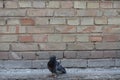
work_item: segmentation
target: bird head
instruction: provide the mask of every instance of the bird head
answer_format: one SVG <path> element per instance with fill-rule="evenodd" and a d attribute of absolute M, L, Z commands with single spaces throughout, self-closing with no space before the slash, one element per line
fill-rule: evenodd
<path fill-rule="evenodd" d="M 50 58 L 51 61 L 56 61 L 56 56 L 52 55 Z"/>

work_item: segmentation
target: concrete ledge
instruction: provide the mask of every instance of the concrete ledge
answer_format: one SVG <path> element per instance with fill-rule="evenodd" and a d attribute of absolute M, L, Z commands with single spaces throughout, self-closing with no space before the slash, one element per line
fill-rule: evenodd
<path fill-rule="evenodd" d="M 0 80 L 82 80 L 80 79 L 85 80 L 109 80 L 107 79 L 112 80 L 120 80 L 120 68 L 114 68 L 108 69 L 96 68 L 82 69 L 70 68 L 72 69 L 67 69 L 67 74 L 57 76 L 56 78 L 52 77 L 50 77 L 51 73 L 47 70 L 49 69 L 1 69 L 0 72 Z"/>

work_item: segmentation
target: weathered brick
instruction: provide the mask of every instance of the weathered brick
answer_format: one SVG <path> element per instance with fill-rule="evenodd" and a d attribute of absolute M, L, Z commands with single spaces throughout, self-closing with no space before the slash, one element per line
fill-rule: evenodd
<path fill-rule="evenodd" d="M 40 46 L 40 50 L 65 50 L 66 48 L 66 44 L 64 43 L 43 43 L 39 44 Z"/>
<path fill-rule="evenodd" d="M 51 54 L 47 51 L 42 51 L 35 53 L 38 55 L 38 59 L 43 59 L 41 60 L 45 59 L 49 59 L 50 55 Z"/>
<path fill-rule="evenodd" d="M 105 58 L 116 58 L 116 51 L 104 51 L 103 56 Z"/>
<path fill-rule="evenodd" d="M 63 66 L 66 67 L 70 68 L 73 67 L 79 68 L 80 67 L 87 67 L 87 60 L 77 59 L 65 59 L 61 61 Z"/>
<path fill-rule="evenodd" d="M 108 35 L 103 35 L 103 41 L 113 41 L 111 42 L 115 41 L 113 42 L 118 41 L 120 40 L 120 36 L 115 34 L 106 34 Z"/>
<path fill-rule="evenodd" d="M 26 27 L 22 26 L 18 27 L 17 25 L 16 29 L 16 33 L 22 33 L 26 33 Z M 18 32 L 17 31 L 18 29 Z"/>
<path fill-rule="evenodd" d="M 94 58 L 98 59 L 99 58 L 103 58 L 103 51 L 91 51 L 89 58 Z"/>
<path fill-rule="evenodd" d="M 90 41 L 95 42 L 101 42 L 102 40 L 102 36 L 90 36 Z"/>
<path fill-rule="evenodd" d="M 41 52 L 37 52 L 38 58 L 39 59 L 49 59 L 51 55 L 52 56 L 55 55 L 57 59 L 63 58 L 63 51 L 39 51 Z"/>
<path fill-rule="evenodd" d="M 92 25 L 94 26 L 77 26 L 77 32 L 80 33 L 85 33 L 98 32 L 96 33 L 102 32 L 102 28 L 104 28 L 102 26 L 98 26 Z"/>
<path fill-rule="evenodd" d="M 80 1 L 74 1 L 74 8 L 86 8 L 86 2 L 82 1 L 84 2 Z"/>
<path fill-rule="evenodd" d="M 66 34 L 61 35 L 63 36 L 62 41 L 65 42 L 75 42 L 76 38 L 75 35 L 69 34 L 64 35 Z"/>
<path fill-rule="evenodd" d="M 3 28 L 2 32 L 5 33 L 9 34 L 14 33 L 26 33 L 26 27 L 24 26 L 5 26 L 5 31 Z"/>
<path fill-rule="evenodd" d="M 5 8 L 18 8 L 18 6 L 17 1 L 5 1 Z"/>
<path fill-rule="evenodd" d="M 45 1 L 33 1 L 33 7 L 38 8 L 45 8 Z"/>
<path fill-rule="evenodd" d="M 110 17 L 113 16 L 117 16 L 118 15 L 118 11 L 114 9 L 105 9 L 107 10 L 103 10 L 103 15 L 106 16 Z"/>
<path fill-rule="evenodd" d="M 120 4 L 119 6 L 120 2 L 119 1 L 115 1 L 114 3 L 113 1 L 113 7 L 116 8 L 120 8 Z"/>
<path fill-rule="evenodd" d="M 32 68 L 35 69 L 33 68 L 37 69 L 35 68 L 40 69 L 46 69 L 47 68 L 47 64 L 48 60 L 33 60 L 32 63 L 33 63 Z"/>
<path fill-rule="evenodd" d="M 10 52 L 9 55 L 9 59 L 12 60 L 18 60 L 22 59 L 22 56 L 20 52 Z"/>
<path fill-rule="evenodd" d="M 48 42 L 61 42 L 62 40 L 62 35 L 58 34 L 49 34 L 48 37 Z"/>
<path fill-rule="evenodd" d="M 89 51 L 77 51 L 77 56 L 75 56 L 79 59 L 86 59 L 90 57 L 91 52 Z"/>
<path fill-rule="evenodd" d="M 7 16 L 5 17 L 10 16 L 15 16 L 13 17 L 17 16 L 21 17 L 19 16 L 25 16 L 26 12 L 26 10 L 24 9 L 10 9 L 12 10 L 6 9 L 2 9 L 4 10 L 0 10 L 0 16 Z"/>
<path fill-rule="evenodd" d="M 120 65 L 120 59 L 115 59 L 115 66 L 119 67 Z"/>
<path fill-rule="evenodd" d="M 54 32 L 54 28 L 52 27 L 46 27 L 42 26 L 44 27 L 27 27 L 27 32 L 30 33 L 53 33 Z"/>
<path fill-rule="evenodd" d="M 95 47 L 97 48 L 95 49 L 104 50 L 117 49 L 120 49 L 120 45 L 119 47 L 120 43 L 118 42 L 104 42 L 100 43 L 96 43 Z"/>
<path fill-rule="evenodd" d="M 69 50 L 93 50 L 94 46 L 92 43 L 68 43 L 67 48 Z"/>
<path fill-rule="evenodd" d="M 18 38 L 17 39 L 17 35 L 0 35 L 0 42 L 17 42 Z"/>
<path fill-rule="evenodd" d="M 83 17 L 85 18 L 81 18 L 81 25 L 94 25 L 94 19 L 91 17 Z"/>
<path fill-rule="evenodd" d="M 94 60 L 90 59 L 92 60 L 88 60 L 88 67 L 110 67 L 115 66 L 114 63 L 115 65 L 115 61 L 111 59 L 92 59 Z"/>
<path fill-rule="evenodd" d="M 120 18 L 116 17 L 110 17 L 112 18 L 108 18 L 108 24 L 120 24 Z"/>
<path fill-rule="evenodd" d="M 50 1 L 47 3 L 47 7 L 50 8 L 59 8 L 60 6 L 60 2 L 58 1 Z"/>
<path fill-rule="evenodd" d="M 75 16 L 75 10 L 73 9 L 57 9 L 56 11 L 55 9 L 54 16 Z"/>
<path fill-rule="evenodd" d="M 5 27 L 1 28 L 2 29 L 1 32 L 4 33 L 16 33 L 16 29 L 17 31 L 18 32 L 20 31 L 15 28 L 17 27 L 15 26 L 3 26 Z"/>
<path fill-rule="evenodd" d="M 115 25 L 111 25 L 109 26 L 105 26 L 103 29 L 103 33 L 120 33 L 120 26 Z"/>
<path fill-rule="evenodd" d="M 50 56 L 51 56 L 55 55 L 57 59 L 60 59 L 64 57 L 63 55 L 63 51 L 49 51 Z"/>
<path fill-rule="evenodd" d="M 27 10 L 27 15 L 30 16 L 53 16 L 53 9 L 31 9 Z"/>
<path fill-rule="evenodd" d="M 33 35 L 33 38 L 35 42 L 47 42 L 48 40 L 48 35 L 46 34 L 43 34 L 39 35 Z"/>
<path fill-rule="evenodd" d="M 89 42 L 89 35 L 87 34 L 78 34 L 76 38 L 76 41 L 81 42 Z"/>
<path fill-rule="evenodd" d="M 7 24 L 10 25 L 20 25 L 20 21 L 17 19 L 7 19 Z"/>
<path fill-rule="evenodd" d="M 38 45 L 33 43 L 13 43 L 12 46 L 12 50 L 17 51 L 29 51 L 38 50 Z"/>
<path fill-rule="evenodd" d="M 61 1 L 61 8 L 73 8 L 73 2 L 71 1 Z"/>
<path fill-rule="evenodd" d="M 36 58 L 36 53 L 32 52 L 22 52 L 21 55 L 23 59 L 28 60 L 35 60 Z"/>
<path fill-rule="evenodd" d="M 72 17 L 72 19 L 68 19 L 67 22 L 68 25 L 79 25 L 80 23 L 79 19 L 77 18 L 73 19 Z"/>
<path fill-rule="evenodd" d="M 9 52 L 0 52 L 0 60 L 3 59 L 8 59 L 8 56 Z"/>
<path fill-rule="evenodd" d="M 102 11 L 98 10 L 91 10 L 87 9 L 89 10 L 77 10 L 77 16 L 88 16 L 86 17 L 91 16 L 102 16 Z"/>
<path fill-rule="evenodd" d="M 73 25 L 69 26 L 66 26 L 62 25 L 64 26 L 58 25 L 60 26 L 55 26 L 55 32 L 58 33 L 75 33 L 76 31 L 76 26 L 71 26 Z"/>
<path fill-rule="evenodd" d="M 35 25 L 35 21 L 33 19 L 29 18 L 23 18 L 20 20 L 21 24 L 21 25 L 26 26 L 34 26 Z"/>
<path fill-rule="evenodd" d="M 39 17 L 41 18 L 37 17 L 35 20 L 36 25 L 45 25 L 49 24 L 49 19 L 47 18 L 43 18 Z"/>
<path fill-rule="evenodd" d="M 0 21 L 0 25 L 5 25 L 6 23 L 5 22 L 6 20 L 1 18 Z"/>
<path fill-rule="evenodd" d="M 4 62 L 4 64 L 5 68 L 10 69 L 16 69 L 14 68 L 18 69 L 16 68 L 23 69 L 27 68 L 27 69 L 32 67 L 31 61 L 29 60 L 24 61 L 22 60 L 16 60 L 18 61 L 12 60 L 8 60 Z"/>
<path fill-rule="evenodd" d="M 97 2 L 88 2 L 87 4 L 87 8 L 99 8 L 99 3 Z"/>
<path fill-rule="evenodd" d="M 9 43 L 0 43 L 0 51 L 8 51 L 9 49 Z"/>
<path fill-rule="evenodd" d="M 100 2 L 100 8 L 112 8 L 112 2 Z"/>
<path fill-rule="evenodd" d="M 31 35 L 20 35 L 18 39 L 20 42 L 33 42 L 34 40 L 33 41 L 33 36 Z"/>
<path fill-rule="evenodd" d="M 0 8 L 3 8 L 3 1 L 0 1 Z"/>
<path fill-rule="evenodd" d="M 6 29 L 8 29 L 4 26 L 5 27 L 0 27 L 0 33 L 6 33 Z"/>
<path fill-rule="evenodd" d="M 95 24 L 107 24 L 107 17 L 96 17 L 95 20 Z"/>
<path fill-rule="evenodd" d="M 20 1 L 19 2 L 19 7 L 25 8 L 26 7 L 32 7 L 32 5 L 31 1 L 26 1 L 22 0 Z"/>
<path fill-rule="evenodd" d="M 65 18 L 54 18 L 50 19 L 50 24 L 66 24 L 66 22 Z"/>
<path fill-rule="evenodd" d="M 76 54 L 78 52 L 74 51 L 65 51 L 64 54 L 64 58 L 71 59 L 73 59 L 77 57 Z"/>
<path fill-rule="evenodd" d="M 116 57 L 119 58 L 120 58 L 120 50 L 116 51 Z"/>

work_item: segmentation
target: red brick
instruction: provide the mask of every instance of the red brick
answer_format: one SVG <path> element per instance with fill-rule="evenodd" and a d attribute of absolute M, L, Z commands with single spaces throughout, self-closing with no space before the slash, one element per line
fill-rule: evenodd
<path fill-rule="evenodd" d="M 116 51 L 104 51 L 103 55 L 104 53 L 104 58 L 115 58 L 117 54 L 116 55 Z"/>
<path fill-rule="evenodd" d="M 114 25 L 110 26 L 107 26 L 103 28 L 103 32 L 106 33 L 120 33 L 120 26 Z"/>
<path fill-rule="evenodd" d="M 101 8 L 112 8 L 112 2 L 101 2 L 100 5 Z"/>
<path fill-rule="evenodd" d="M 73 2 L 71 1 L 62 1 L 61 4 L 61 8 L 72 8 L 73 6 Z"/>
<path fill-rule="evenodd" d="M 20 20 L 21 24 L 21 25 L 26 26 L 31 26 L 35 25 L 35 21 L 33 19 L 29 18 L 24 18 Z"/>
<path fill-rule="evenodd" d="M 77 32 L 80 33 L 87 33 L 96 32 L 97 33 L 102 32 L 102 26 L 96 26 L 92 25 L 94 26 L 78 26 L 77 28 Z"/>
<path fill-rule="evenodd" d="M 32 35 L 21 35 L 23 36 L 19 36 L 19 41 L 22 42 L 33 42 L 34 41 Z"/>
<path fill-rule="evenodd" d="M 76 31 L 76 26 L 55 26 L 55 32 L 58 33 L 75 33 Z"/>
<path fill-rule="evenodd" d="M 41 34 L 37 35 L 33 35 L 33 38 L 35 42 L 47 42 L 48 40 L 48 35 L 46 34 Z"/>
<path fill-rule="evenodd" d="M 90 39 L 90 41 L 94 42 L 98 42 L 102 41 L 102 37 L 100 36 L 91 36 Z"/>
<path fill-rule="evenodd" d="M 9 52 L 0 52 L 0 60 L 3 59 L 8 59 L 8 56 Z"/>
<path fill-rule="evenodd" d="M 104 35 L 103 37 L 103 41 L 119 41 L 120 40 L 120 36 L 115 34 L 110 34 L 112 35 L 108 34 L 110 35 Z"/>

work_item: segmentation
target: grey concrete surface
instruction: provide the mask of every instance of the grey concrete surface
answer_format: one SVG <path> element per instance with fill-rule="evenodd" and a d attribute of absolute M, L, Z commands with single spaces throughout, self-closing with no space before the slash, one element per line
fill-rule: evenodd
<path fill-rule="evenodd" d="M 59 75 L 56 77 L 52 77 L 50 76 L 51 74 L 48 69 L 0 69 L 0 80 L 120 80 L 120 68 L 111 68 L 107 69 L 97 68 L 92 69 L 94 68 L 83 69 L 75 68 L 71 68 L 69 69 L 65 69 L 67 70 L 67 74 Z"/>

